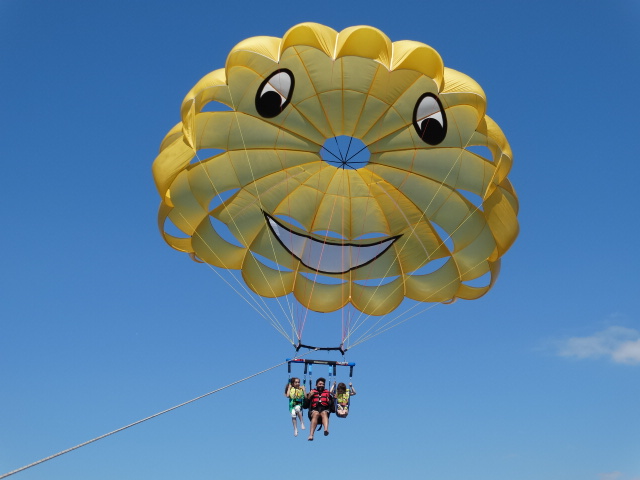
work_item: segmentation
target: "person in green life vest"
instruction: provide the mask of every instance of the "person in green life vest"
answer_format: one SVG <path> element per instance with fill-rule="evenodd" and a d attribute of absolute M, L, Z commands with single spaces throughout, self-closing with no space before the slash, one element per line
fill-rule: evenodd
<path fill-rule="evenodd" d="M 350 401 L 350 397 L 356 395 L 356 392 L 351 382 L 349 384 L 349 390 L 344 383 L 340 382 L 337 386 L 337 392 L 335 381 L 331 388 L 331 394 L 335 395 L 336 401 L 336 416 L 343 418 L 347 417 L 349 410 Z"/>
<path fill-rule="evenodd" d="M 330 410 L 333 402 L 333 398 L 329 390 L 325 388 L 326 379 L 321 377 L 316 380 L 316 387 L 309 392 L 306 397 L 309 405 L 308 410 L 308 417 L 310 421 L 310 433 L 308 438 L 309 442 L 314 440 L 314 432 L 317 425 L 320 424 L 324 427 L 324 436 L 329 435 L 329 422 Z"/>
<path fill-rule="evenodd" d="M 305 396 L 305 389 L 303 385 L 301 386 L 299 378 L 293 377 L 287 385 L 286 385 L 284 394 L 289 400 L 289 410 L 291 415 L 294 432 L 294 436 L 298 436 L 297 419 L 299 418 L 302 430 L 305 429 L 302 412 L 303 403 Z"/>

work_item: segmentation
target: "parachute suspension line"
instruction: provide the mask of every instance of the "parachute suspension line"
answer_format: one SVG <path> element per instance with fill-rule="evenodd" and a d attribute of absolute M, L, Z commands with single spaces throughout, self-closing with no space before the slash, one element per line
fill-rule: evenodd
<path fill-rule="evenodd" d="M 364 322 L 371 317 L 371 315 L 367 315 L 362 312 L 360 312 L 354 321 L 349 311 L 349 327 L 344 339 L 344 341 L 348 341 L 352 336 L 355 331 L 359 329 Z M 369 164 L 371 168 L 371 173 L 368 179 L 365 179 L 360 172 L 360 177 L 370 190 L 373 183 L 373 175 L 375 175 L 375 162 L 369 160 Z M 369 304 L 374 297 L 376 292 L 389 272 L 391 267 L 391 264 L 385 274 L 379 278 L 379 282 L 369 300 L 365 306 Z M 364 225 L 366 221 L 369 205 L 372 200 L 373 196 L 369 195 L 365 204 L 365 211 L 362 217 L 363 226 L 362 231 L 364 231 Z M 379 121 L 374 123 L 379 131 L 383 128 Z M 358 155 L 363 149 L 368 148 L 366 145 L 352 156 Z M 374 267 L 373 262 L 366 268 L 371 271 Z M 388 82 L 390 78 L 391 72 L 387 70 L 387 75 L 386 76 Z M 384 136 L 378 133 L 376 142 Z M 360 293 L 360 297 L 366 293 L 363 288 Z M 390 105 L 387 110 L 391 108 Z"/>
<path fill-rule="evenodd" d="M 430 201 L 429 205 L 424 209 L 420 218 L 420 219 L 424 218 L 426 212 L 438 193 L 444 185 L 445 182 L 457 166 L 459 169 L 461 165 L 460 162 L 462 154 L 462 150 L 445 177 L 440 183 L 440 185 Z M 445 238 L 439 246 L 444 245 L 447 240 L 451 238 L 453 234 L 465 224 L 480 208 L 477 204 L 474 209 L 463 219 L 459 226 L 450 233 L 447 238 Z M 352 334 L 372 316 L 361 313 L 358 318 L 356 323 L 360 322 L 354 329 L 350 334 Z M 360 338 L 365 337 L 365 339 L 371 338 L 371 336 L 366 336 L 370 331 L 386 318 L 386 315 L 382 316 L 372 325 L 369 328 Z M 383 324 L 382 328 L 397 320 L 415 308 L 416 308 L 417 304 L 407 310 L 406 310 L 397 316 L 389 322 Z M 398 325 L 413 317 L 430 309 L 432 307 L 428 307 L 421 311 L 416 314 L 412 315 L 406 319 L 399 322 L 397 324 L 383 330 L 381 331 L 385 331 L 394 326 Z M 494 171 L 490 180 L 489 179 L 489 184 L 492 183 L 499 169 L 501 158 L 495 165 Z M 431 255 L 426 249 L 424 245 L 420 242 L 427 257 L 428 262 L 431 256 Z M 466 141 L 464 145 L 464 150 L 468 147 L 472 139 L 471 135 Z M 352 347 L 356 345 L 366 340 L 358 340 L 352 345 Z M 483 262 L 482 260 L 472 268 L 467 271 L 471 271 Z M 454 282 L 452 281 L 445 286 L 440 288 L 436 293 L 440 291 L 447 286 Z M 399 287 L 396 287 L 393 292 L 390 292 L 389 295 L 395 292 Z M 415 230 L 412 228 L 410 234 L 414 234 Z M 385 193 L 393 201 L 389 194 L 385 191 Z M 488 146 L 488 138 L 485 146 L 489 147 Z M 398 252 L 398 256 L 401 253 L 402 249 Z M 375 336 L 382 332 L 371 335 Z M 455 123 L 455 116 L 453 119 Z"/>
<path fill-rule="evenodd" d="M 239 119 L 235 103 L 231 89 L 227 86 L 230 98 L 235 115 L 234 116 L 241 138 L 246 159 L 251 175 L 252 180 L 254 183 L 256 196 L 260 207 L 263 211 L 263 204 L 261 200 L 259 189 L 255 185 L 256 180 L 252 165 L 248 153 L 244 135 Z M 292 328 L 294 328 L 293 308 L 289 300 L 288 296 L 284 295 L 288 310 L 288 314 L 282 306 L 281 302 L 272 290 L 271 291 L 288 319 Z M 268 235 L 272 252 L 275 259 L 275 247 L 272 235 Z M 279 276 L 284 290 L 284 280 L 281 272 L 279 269 Z M 267 279 L 263 272 L 263 278 L 267 281 Z"/>
<path fill-rule="evenodd" d="M 300 302 L 298 308 L 299 312 L 304 308 L 304 313 L 299 313 L 298 319 L 298 344 L 302 344 L 302 338 L 304 327 L 305 327 L 309 312 L 309 309 Z M 315 197 L 315 203 L 318 204 L 318 197 L 320 194 L 320 186 L 322 173 L 324 165 L 320 164 L 320 168 L 316 174 L 317 178 L 316 192 Z M 308 286 L 308 282 L 305 282 L 304 291 L 305 298 Z M 310 225 L 312 226 L 315 219 L 315 216 Z M 313 286 L 312 288 L 311 295 L 313 294 Z M 316 273 L 316 279 L 317 277 L 317 271 Z"/>
<path fill-rule="evenodd" d="M 358 324 L 358 320 L 363 317 L 360 314 L 352 328 L 351 317 L 351 310 L 349 313 L 349 322 L 347 331 L 344 335 L 343 342 L 349 339 L 351 335 L 352 329 L 357 329 L 359 325 Z M 366 222 L 368 212 L 369 204 L 372 200 L 371 201 L 371 196 L 368 196 L 365 205 L 365 210 L 362 216 L 362 231 L 364 231 L 364 225 Z M 372 261 L 366 268 L 370 271 L 374 269 L 374 264 Z M 358 263 L 360 251 L 358 249 L 358 257 L 355 263 Z M 362 181 L 366 183 L 365 179 L 361 175 Z M 364 293 L 363 289 L 360 294 L 360 298 Z M 365 320 L 370 317 L 370 315 L 365 317 Z M 383 278 L 379 280 L 382 282 Z M 374 292 L 377 291 L 377 287 Z"/>
<path fill-rule="evenodd" d="M 247 145 L 244 138 L 244 133 L 242 129 L 231 90 L 229 87 L 227 87 L 232 106 L 235 113 L 234 117 L 240 133 L 245 156 L 251 174 L 251 178 L 255 187 L 256 198 L 258 199 L 258 204 L 264 212 L 262 201 L 260 197 L 260 191 L 256 185 L 255 186 L 256 179 L 247 150 Z M 288 308 L 285 310 L 272 288 L 271 292 L 288 320 L 292 330 L 295 329 L 295 320 L 293 317 L 293 307 L 286 294 L 284 298 Z M 271 248 L 274 258 L 276 257 L 275 246 L 273 240 L 273 235 L 268 235 Z M 280 282 L 284 290 L 284 281 L 281 270 L 278 270 L 280 278 Z M 266 282 L 267 279 L 261 268 L 260 271 Z"/>
<path fill-rule="evenodd" d="M 346 342 L 350 340 L 354 332 L 358 330 L 372 315 L 366 315 L 361 312 L 357 313 L 357 317 L 354 321 L 351 314 L 356 309 L 351 303 L 352 308 L 349 312 L 349 318 L 348 329 L 344 335 L 343 342 Z M 363 178 L 363 173 L 360 173 L 360 177 L 364 183 L 368 186 L 371 192 L 371 185 L 374 184 L 373 179 L 373 175 L 375 175 L 375 168 L 376 164 L 370 160 L 369 163 L 371 168 L 371 172 L 367 178 Z M 366 222 L 370 201 L 373 202 L 373 195 L 368 195 L 365 205 L 365 211 L 362 217 L 362 231 L 365 231 L 364 227 Z M 367 304 L 368 305 L 389 272 L 391 265 L 385 274 L 379 278 L 379 282 L 374 291 Z M 382 128 L 381 122 L 374 122 L 378 130 L 377 141 L 383 137 L 380 132 Z M 374 262 L 365 267 L 371 272 L 374 268 Z M 389 83 L 391 72 L 387 70 L 386 79 Z M 366 145 L 352 156 L 358 155 L 363 150 L 368 147 Z M 366 293 L 362 288 L 359 298 Z M 389 233 L 391 230 L 390 226 L 387 226 Z M 358 255 L 361 253 L 358 250 Z"/>
<path fill-rule="evenodd" d="M 329 225 L 331 225 L 332 220 L 335 213 L 338 197 L 336 194 L 332 208 L 331 214 L 329 218 Z M 317 269 L 314 274 L 314 280 L 312 284 L 311 289 L 310 297 L 312 297 L 314 292 L 317 279 L 319 274 Z M 320 253 L 319 262 L 321 262 L 324 254 L 325 250 L 326 243 L 323 243 Z M 302 330 L 306 322 L 308 314 L 308 309 L 306 309 L 304 319 L 300 333 L 300 337 L 302 337 Z M 340 181 L 341 183 L 338 191 L 342 191 L 344 184 L 341 182 L 344 182 L 344 175 Z M 333 179 L 337 175 L 339 170 L 337 168 L 333 175 Z M 305 294 L 307 286 L 305 283 Z M 328 185 L 330 185 L 330 181 Z M 344 196 L 343 199 L 344 202 Z"/>
<path fill-rule="evenodd" d="M 378 328 L 378 329 L 371 333 L 367 334 L 373 327 L 371 327 L 350 346 L 350 349 L 380 334 L 398 326 L 415 317 L 422 314 L 435 307 L 441 304 L 442 302 L 428 304 L 428 306 L 394 324 L 391 324 L 406 315 L 417 307 L 422 303 L 417 303 L 408 309 L 404 311 Z M 434 293 L 437 293 L 446 288 L 457 280 L 452 280 L 440 288 Z M 473 270 L 484 261 L 481 261 L 462 274 Z M 388 314 L 382 317 L 374 326 L 378 324 L 383 319 L 387 318 Z"/>
<path fill-rule="evenodd" d="M 341 220 L 342 218 L 341 227 L 341 235 L 343 240 L 350 237 L 345 234 L 345 219 L 346 215 L 343 213 L 346 211 L 345 204 L 347 198 L 351 200 L 351 186 L 348 175 L 346 175 L 347 191 L 348 189 L 347 195 L 342 197 L 342 211 Z M 347 298 L 346 308 L 341 308 L 341 317 L 342 322 L 341 329 L 341 340 L 340 345 L 343 349 L 345 340 L 345 314 L 347 309 L 348 311 L 349 303 Z M 341 249 L 342 261 L 342 265 L 345 265 L 345 248 Z M 350 137 L 350 139 L 347 150 L 344 157 L 348 156 L 349 151 L 353 137 Z M 348 205 L 350 211 L 352 211 L 351 205 Z M 349 220 L 351 223 L 351 218 L 349 215 Z M 342 298 L 343 302 L 344 298 Z"/>
<path fill-rule="evenodd" d="M 297 345 L 301 343 L 301 332 L 298 331 L 298 325 L 296 324 L 296 320 L 298 317 L 293 310 L 294 308 L 298 308 L 295 301 L 293 301 L 288 304 L 291 311 L 291 319 L 290 324 L 291 328 L 292 336 L 297 341 Z M 287 201 L 287 208 L 288 216 L 292 217 L 290 192 L 288 178 L 294 178 L 287 169 L 286 171 L 287 177 L 287 195 L 286 197 Z M 285 151 L 284 153 L 285 157 L 287 154 Z M 279 158 L 279 153 L 277 153 L 277 154 Z M 294 346 L 296 345 L 294 342 Z"/>
<path fill-rule="evenodd" d="M 253 374 L 212 391 L 147 417 L 87 441 L 47 457 L 4 474 L 0 475 L 0 479 L 3 479 L 30 468 L 90 444 L 152 419 L 206 397 L 243 382 L 257 376 L 279 367 L 288 362 L 285 361 Z"/>
<path fill-rule="evenodd" d="M 406 315 L 418 306 L 417 302 L 416 304 L 401 313 L 378 329 L 377 332 L 361 340 L 356 342 L 353 346 L 363 342 L 368 339 L 403 323 L 412 318 L 425 312 L 437 304 L 435 304 L 419 311 L 400 321 L 394 325 L 389 326 L 388 328 L 383 328 Z M 466 221 L 470 219 L 472 214 L 479 210 L 479 206 L 476 207 L 461 223 L 450 235 L 462 227 Z M 489 186 L 493 181 L 498 171 L 502 160 L 500 159 L 495 165 L 494 172 L 489 182 Z M 479 262 L 465 272 L 461 272 L 461 276 L 470 271 L 472 271 L 485 261 L 484 260 Z M 452 280 L 435 292 L 437 293 L 448 286 L 455 281 Z M 471 138 L 465 143 L 465 148 L 469 145 Z M 488 138 L 487 136 L 485 145 L 488 149 Z"/>
<path fill-rule="evenodd" d="M 261 296 L 257 296 L 259 300 L 255 298 L 245 284 L 229 269 L 224 268 L 246 294 L 244 295 L 237 289 L 216 269 L 211 265 L 207 263 L 208 267 L 213 271 L 237 294 L 261 316 L 266 320 L 282 335 L 293 345 L 293 338 L 288 335 L 279 321 L 276 316 Z M 182 214 L 181 216 L 190 227 L 198 238 L 202 241 L 221 264 L 224 265 L 224 262 L 211 247 L 206 240 L 198 233 L 196 228 Z M 198 164 L 201 165 L 217 197 L 220 197 L 220 193 L 209 175 L 208 171 L 203 166 L 204 162 L 199 156 L 196 150 L 195 155 L 198 160 Z M 235 219 L 232 219 L 235 225 Z M 262 306 L 257 302 L 261 302 Z"/>
<path fill-rule="evenodd" d="M 242 290 L 244 290 L 244 294 L 226 279 L 218 270 L 208 263 L 204 262 L 209 268 L 257 313 L 266 320 L 293 345 L 292 339 L 288 336 L 279 322 L 262 297 L 259 296 L 262 306 L 258 301 L 251 293 L 245 285 L 229 269 L 225 269 L 228 273 L 235 281 Z M 209 249 L 211 253 L 221 260 L 202 237 L 194 229 L 194 235 L 198 236 Z M 182 216 L 185 222 L 189 223 L 186 217 Z"/>
<path fill-rule="evenodd" d="M 237 127 L 241 138 L 246 159 L 254 185 L 256 180 L 247 150 L 246 142 L 236 108 L 231 89 L 227 86 L 228 91 L 232 106 Z M 289 299 L 285 296 L 287 308 L 284 307 L 280 300 L 275 294 L 272 288 L 272 293 L 289 324 L 293 330 L 295 326 L 293 315 L 293 309 Z M 256 186 L 255 192 L 258 204 L 262 210 L 262 203 L 259 190 Z M 272 314 L 275 320 L 280 326 L 282 332 L 284 329 L 277 320 L 277 316 L 273 314 L 263 298 L 263 302 Z M 275 249 L 272 236 L 269 235 L 270 244 L 275 257 Z M 240 234 L 244 244 L 248 246 L 248 242 L 245 240 L 241 229 L 237 229 Z M 260 270 L 266 283 L 270 285 L 262 269 Z M 285 333 L 285 337 L 293 344 L 294 342 L 292 337 L 290 337 Z M 280 279 L 284 287 L 284 280 L 280 271 Z M 231 216 L 232 223 L 237 226 L 235 219 Z M 213 181 L 206 171 L 209 180 L 213 186 Z"/>
<path fill-rule="evenodd" d="M 346 343 L 350 340 L 349 333 L 350 331 L 352 314 L 351 314 L 353 307 L 349 301 L 342 310 L 342 326 L 341 341 L 341 345 L 345 346 L 345 351 L 349 349 L 350 345 Z M 344 352 L 343 355 L 344 358 Z"/>

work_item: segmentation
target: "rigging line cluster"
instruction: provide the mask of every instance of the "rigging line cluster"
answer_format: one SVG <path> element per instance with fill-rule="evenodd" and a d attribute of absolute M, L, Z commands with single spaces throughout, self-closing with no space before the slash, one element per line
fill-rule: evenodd
<path fill-rule="evenodd" d="M 426 307 L 399 321 L 396 324 L 390 325 L 401 318 L 417 307 L 420 303 L 417 303 L 412 306 L 370 333 L 383 319 L 387 318 L 388 315 L 381 316 L 379 320 L 369 327 L 366 332 L 359 337 L 350 347 L 351 348 L 362 343 L 363 343 L 380 334 L 398 326 L 415 317 L 433 308 L 442 303 L 436 303 L 430 304 Z M 445 288 L 456 280 L 453 280 L 439 288 L 435 293 L 437 293 Z M 467 271 L 471 271 L 484 261 L 479 262 Z"/>
<path fill-rule="evenodd" d="M 395 327 L 420 314 L 431 309 L 435 305 L 427 307 L 394 325 L 387 328 L 384 328 L 416 308 L 417 304 L 404 311 L 388 322 L 385 323 L 372 334 L 368 333 L 387 317 L 387 315 L 382 316 L 372 325 L 368 328 L 366 332 L 357 339 L 351 346 L 351 348 L 383 332 Z M 355 322 L 358 325 L 347 335 L 347 339 L 366 322 L 372 315 L 366 315 L 361 312 Z M 476 206 L 474 210 L 468 215 L 454 231 L 450 233 L 446 240 L 445 238 L 441 245 L 448 239 L 471 218 L 472 214 L 479 210 L 479 206 Z M 458 156 L 457 160 L 453 164 L 451 168 L 445 177 L 440 183 L 438 190 L 442 187 L 447 179 L 454 169 L 459 163 L 462 154 L 462 150 Z M 492 181 L 499 169 L 499 162 L 495 168 L 492 176 L 490 182 Z M 464 148 L 466 149 L 469 145 L 471 141 L 471 136 L 467 141 Z M 425 213 L 428 209 L 428 205 L 423 212 L 421 218 L 424 218 Z M 453 282 L 453 281 L 440 288 L 439 291 L 445 288 Z M 481 264 L 483 260 L 474 266 L 474 268 Z M 430 257 L 429 253 L 425 251 L 428 259 Z M 380 285 L 376 286 L 377 291 Z M 400 287 L 396 287 L 395 291 Z M 361 319 L 364 315 L 365 319 Z M 473 268 L 469 270 L 470 272 Z"/>
<path fill-rule="evenodd" d="M 267 319 L 276 330 L 280 333 L 293 345 L 294 343 L 293 337 L 288 335 L 282 325 L 278 320 L 278 316 L 274 313 L 262 296 L 260 298 L 264 308 L 269 313 L 262 313 L 247 299 L 254 298 L 247 289 L 237 277 L 231 273 L 235 280 L 244 289 L 248 296 L 248 298 L 241 295 L 240 296 L 256 310 L 263 318 Z M 288 298 L 284 297 L 288 308 L 284 307 L 279 298 L 274 295 L 277 302 L 288 321 L 293 332 L 295 329 L 295 325 L 293 311 L 293 307 Z M 253 181 L 256 181 L 252 166 L 247 153 L 246 143 L 244 137 L 241 125 L 236 112 L 235 119 L 242 140 L 247 161 Z M 216 195 L 220 197 L 220 193 L 206 168 L 203 169 Z M 235 104 L 231 90 L 232 89 L 228 89 L 234 112 L 235 110 Z M 211 252 L 217 257 L 217 255 L 206 241 L 200 237 Z M 262 205 L 259 192 L 256 188 L 257 202 Z M 273 239 L 269 236 L 272 250 L 275 252 L 275 248 L 273 243 Z M 201 165 L 203 163 L 196 150 L 195 155 Z M 247 243 L 242 234 L 241 229 L 238 229 L 244 243 Z M 231 217 L 231 221 L 237 226 L 235 218 Z M 238 294 L 237 290 L 233 289 Z"/>
<path fill-rule="evenodd" d="M 261 305 L 251 294 L 249 290 L 243 282 L 229 269 L 225 269 L 238 285 L 244 291 L 245 296 L 229 282 L 218 270 L 208 263 L 203 262 L 241 298 L 263 318 L 268 321 L 271 325 L 291 343 L 293 344 L 293 340 L 287 335 L 274 312 L 269 307 L 264 298 L 260 297 Z M 221 259 L 206 241 L 188 221 L 183 215 L 181 215 L 184 221 L 189 224 L 195 235 L 202 240 L 212 254 L 219 260 Z M 196 152 L 196 157 L 199 159 Z"/>

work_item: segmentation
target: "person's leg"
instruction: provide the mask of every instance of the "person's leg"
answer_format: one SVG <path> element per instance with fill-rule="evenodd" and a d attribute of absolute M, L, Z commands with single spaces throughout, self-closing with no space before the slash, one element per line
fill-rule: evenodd
<path fill-rule="evenodd" d="M 296 414 L 295 410 L 292 410 L 292 421 L 294 432 L 294 436 L 297 436 L 298 434 L 297 423 Z"/>
<path fill-rule="evenodd" d="M 299 417 L 301 428 L 303 430 L 305 429 L 303 417 L 303 413 L 301 407 L 297 412 L 298 417 Z"/>
<path fill-rule="evenodd" d="M 313 410 L 309 412 L 310 416 L 310 433 L 308 439 L 310 441 L 312 441 L 314 436 L 315 429 L 317 425 L 318 421 L 319 413 L 317 410 Z"/>
<path fill-rule="evenodd" d="M 321 414 L 322 418 L 322 422 L 324 429 L 324 434 L 325 436 L 329 435 L 329 412 L 324 410 Z"/>

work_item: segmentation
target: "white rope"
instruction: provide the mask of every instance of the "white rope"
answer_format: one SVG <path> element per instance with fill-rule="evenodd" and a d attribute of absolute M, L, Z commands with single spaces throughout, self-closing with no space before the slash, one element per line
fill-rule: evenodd
<path fill-rule="evenodd" d="M 194 402 L 203 398 L 240 383 L 283 365 L 288 362 L 285 361 L 261 371 L 217 389 L 175 406 L 135 422 L 77 445 L 17 469 L 7 473 L 0 475 L 0 479 L 3 479 L 32 467 L 40 464 L 70 452 L 129 428 L 137 425 L 181 407 Z"/>

